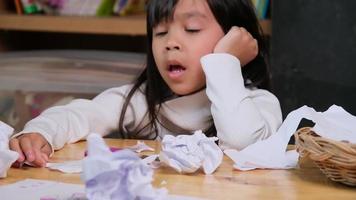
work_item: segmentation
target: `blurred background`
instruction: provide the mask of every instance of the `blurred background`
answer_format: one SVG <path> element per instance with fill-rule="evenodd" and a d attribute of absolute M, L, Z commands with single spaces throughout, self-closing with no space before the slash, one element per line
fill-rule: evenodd
<path fill-rule="evenodd" d="M 144 9 L 145 0 L 1 0 L 0 5 L 0 119 L 20 130 L 26 121 L 36 116 L 48 107 L 67 103 L 74 98 L 91 98 L 105 89 L 131 82 L 144 67 L 146 43 L 146 29 Z M 284 117 L 291 111 L 303 105 L 309 105 L 322 112 L 333 104 L 339 105 L 356 116 L 356 62 L 355 58 L 356 54 L 356 0 L 253 0 L 266 39 L 270 50 L 270 61 L 273 91 L 280 100 Z"/>
<path fill-rule="evenodd" d="M 275 94 L 279 97 L 284 115 L 297 108 L 304 105 L 308 105 L 314 108 L 318 111 L 324 111 L 330 106 L 334 104 L 341 106 L 353 115 L 356 115 L 356 29 L 356 1 L 352 0 L 324 0 L 320 1 L 316 0 L 273 0 L 272 5 L 272 17 L 271 60 L 272 77 Z"/>

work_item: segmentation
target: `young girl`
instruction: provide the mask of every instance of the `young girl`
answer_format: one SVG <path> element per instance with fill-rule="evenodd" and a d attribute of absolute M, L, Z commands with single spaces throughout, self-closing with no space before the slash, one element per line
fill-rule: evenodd
<path fill-rule="evenodd" d="M 276 97 L 268 91 L 269 76 L 265 59 L 266 54 L 254 8 L 249 0 L 149 0 L 147 7 L 147 29 L 148 47 L 146 68 L 133 85 L 128 85 L 107 90 L 91 100 L 78 99 L 65 106 L 54 107 L 45 111 L 38 117 L 28 122 L 23 131 L 14 135 L 10 142 L 10 148 L 20 154 L 18 162 L 28 161 L 37 166 L 44 166 L 53 150 L 61 149 L 65 144 L 85 139 L 88 134 L 93 132 L 105 135 L 115 130 L 124 138 L 160 139 L 165 135 L 191 134 L 196 130 L 203 130 L 208 136 L 217 135 L 221 149 L 229 148 L 242 149 L 252 143 L 266 138 L 276 131 L 282 120 L 280 106 Z"/>

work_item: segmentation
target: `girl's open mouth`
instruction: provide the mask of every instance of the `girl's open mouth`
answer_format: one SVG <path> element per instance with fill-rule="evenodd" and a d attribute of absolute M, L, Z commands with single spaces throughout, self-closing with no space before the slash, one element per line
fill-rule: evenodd
<path fill-rule="evenodd" d="M 179 65 L 169 65 L 169 72 L 174 73 L 179 73 L 185 70 L 185 68 L 183 66 Z"/>
<path fill-rule="evenodd" d="M 171 64 L 173 65 L 169 65 L 168 70 L 169 73 L 168 74 L 171 79 L 180 79 L 184 73 L 186 69 L 186 68 L 181 65 L 177 64 Z"/>

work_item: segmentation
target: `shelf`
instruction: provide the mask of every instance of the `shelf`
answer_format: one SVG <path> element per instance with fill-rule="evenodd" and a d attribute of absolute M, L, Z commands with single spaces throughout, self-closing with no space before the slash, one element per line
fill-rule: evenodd
<path fill-rule="evenodd" d="M 146 26 L 145 17 L 141 15 L 140 16 L 118 17 L 84 17 L 62 16 L 27 16 L 12 14 L 0 14 L 0 29 L 5 30 L 32 31 L 54 32 L 75 33 L 100 34 L 123 35 L 142 36 L 146 35 Z M 262 20 L 260 23 L 265 34 L 267 35 L 271 35 L 271 20 Z"/>
<path fill-rule="evenodd" d="M 61 16 L 24 16 L 12 14 L 4 14 L 0 16 L 0 29 L 7 30 L 32 31 L 54 32 L 75 33 L 103 34 L 120 35 L 146 35 L 146 24 L 143 16 L 117 17 L 83 17 Z"/>
<path fill-rule="evenodd" d="M 53 92 L 83 94 L 98 94 L 106 89 L 120 86 L 132 82 L 137 75 L 141 72 L 144 65 L 145 55 L 143 54 L 116 52 L 102 51 L 82 51 L 68 50 L 46 51 L 41 51 L 6 53 L 0 54 L 0 91 L 45 92 Z"/>
<path fill-rule="evenodd" d="M 272 20 L 268 19 L 264 20 L 260 20 L 260 24 L 264 34 L 270 36 L 272 35 Z"/>

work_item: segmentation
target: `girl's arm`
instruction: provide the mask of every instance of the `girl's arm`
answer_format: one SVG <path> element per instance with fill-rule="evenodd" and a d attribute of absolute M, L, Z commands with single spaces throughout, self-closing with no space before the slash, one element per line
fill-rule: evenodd
<path fill-rule="evenodd" d="M 236 57 L 229 54 L 211 54 L 203 57 L 201 60 L 207 81 L 207 94 L 212 103 L 211 111 L 213 116 L 215 125 L 217 130 L 217 135 L 220 140 L 220 146 L 224 149 L 229 148 L 242 149 L 255 142 L 266 138 L 277 131 L 282 121 L 282 117 L 280 105 L 278 99 L 271 93 L 265 90 L 257 89 L 249 89 L 245 88 L 241 70 L 240 61 Z"/>
<path fill-rule="evenodd" d="M 86 138 L 87 135 L 91 133 L 97 133 L 103 135 L 105 135 L 117 127 L 122 106 L 124 100 L 124 96 L 131 87 L 132 86 L 122 86 L 122 87 L 110 89 L 100 94 L 92 100 L 78 99 L 73 101 L 67 105 L 53 107 L 46 110 L 39 116 L 31 120 L 25 125 L 24 130 L 11 137 L 15 139 L 10 140 L 10 147 L 27 155 L 29 154 L 25 151 L 31 152 L 30 146 L 32 148 L 32 152 L 37 152 L 40 145 L 45 142 L 38 142 L 45 139 L 51 148 L 50 152 L 61 148 L 67 143 L 72 143 Z M 125 120 L 128 124 L 132 119 L 132 111 L 129 106 Z M 138 101 L 139 97 L 134 100 Z M 33 144 L 28 144 L 28 141 Z"/>
<path fill-rule="evenodd" d="M 215 45 L 214 54 L 205 56 L 201 60 L 207 81 L 207 94 L 212 103 L 211 109 L 220 142 L 222 148 L 229 148 L 242 149 L 255 142 L 266 138 L 276 132 L 282 121 L 282 115 L 278 99 L 272 94 L 265 90 L 251 89 L 245 88 L 241 70 L 242 67 L 254 59 L 258 53 L 258 46 L 257 42 L 246 29 L 239 27 L 232 27 L 228 33 Z"/>

